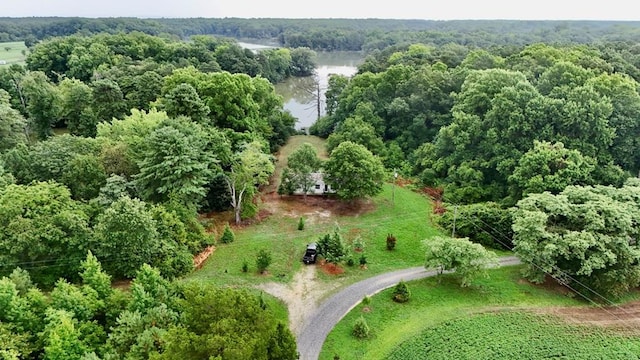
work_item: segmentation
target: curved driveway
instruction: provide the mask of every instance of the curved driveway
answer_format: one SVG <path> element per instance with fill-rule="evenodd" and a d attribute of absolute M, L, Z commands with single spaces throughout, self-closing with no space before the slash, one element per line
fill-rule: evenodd
<path fill-rule="evenodd" d="M 409 281 L 437 275 L 437 270 L 427 270 L 423 267 L 415 267 L 407 269 L 386 273 L 359 282 L 349 286 L 322 303 L 315 311 L 307 317 L 297 338 L 297 344 L 301 360 L 317 360 L 323 345 L 328 334 L 338 322 L 366 296 L 370 296 L 395 285 L 402 280 Z M 516 265 L 520 263 L 519 259 L 513 256 L 499 258 L 499 266 Z"/>

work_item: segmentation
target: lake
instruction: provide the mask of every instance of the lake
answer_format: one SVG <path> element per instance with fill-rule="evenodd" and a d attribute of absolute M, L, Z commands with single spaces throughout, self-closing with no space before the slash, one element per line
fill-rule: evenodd
<path fill-rule="evenodd" d="M 357 71 L 357 67 L 364 60 L 360 52 L 326 52 L 324 53 L 318 53 L 315 75 L 303 78 L 293 77 L 275 85 L 276 92 L 283 96 L 285 104 L 284 109 L 290 111 L 293 116 L 297 118 L 296 129 L 300 129 L 307 128 L 313 124 L 319 116 L 325 115 L 325 100 L 324 93 L 327 89 L 329 76 L 332 74 L 338 74 L 348 76 L 353 76 Z"/>
<path fill-rule="evenodd" d="M 316 121 L 319 116 L 325 115 L 325 100 L 324 93 L 327 88 L 329 75 L 334 74 L 338 74 L 348 76 L 353 76 L 357 71 L 357 67 L 361 64 L 364 59 L 361 52 L 317 52 L 317 65 L 314 76 L 304 77 L 293 77 L 275 85 L 276 92 L 284 97 L 284 108 L 290 112 L 294 117 L 298 119 L 296 126 L 298 130 L 309 127 Z M 268 44 L 258 44 L 244 41 L 239 43 L 243 47 L 256 51 L 267 48 L 272 48 L 275 46 Z"/>

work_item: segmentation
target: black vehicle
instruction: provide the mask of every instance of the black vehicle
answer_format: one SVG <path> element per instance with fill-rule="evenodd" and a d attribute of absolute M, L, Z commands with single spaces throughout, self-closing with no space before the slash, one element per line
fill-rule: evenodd
<path fill-rule="evenodd" d="M 305 253 L 302 259 L 303 263 L 308 264 L 313 264 L 316 262 L 317 252 L 317 245 L 316 243 L 312 243 L 307 245 L 307 248 Z"/>

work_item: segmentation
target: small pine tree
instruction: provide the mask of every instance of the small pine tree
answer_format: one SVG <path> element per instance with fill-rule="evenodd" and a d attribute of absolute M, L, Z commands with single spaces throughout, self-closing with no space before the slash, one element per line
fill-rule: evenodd
<path fill-rule="evenodd" d="M 219 241 L 222 243 L 226 244 L 231 243 L 235 240 L 235 236 L 228 223 L 225 226 L 223 233 Z"/>
<path fill-rule="evenodd" d="M 366 306 L 368 306 L 369 305 L 371 301 L 370 297 L 365 295 L 362 300 L 362 304 Z"/>
<path fill-rule="evenodd" d="M 242 272 L 246 273 L 247 271 L 248 273 L 248 265 L 249 267 L 247 260 L 243 260 L 242 268 Z"/>
<path fill-rule="evenodd" d="M 305 225 L 305 221 L 303 217 L 300 217 L 299 220 L 298 224 L 297 229 L 301 231 L 304 230 Z"/>
<path fill-rule="evenodd" d="M 356 338 L 361 339 L 365 339 L 369 337 L 370 333 L 370 329 L 366 321 L 363 316 L 360 316 L 356 321 L 354 324 L 352 333 Z"/>
<path fill-rule="evenodd" d="M 365 255 L 364 254 L 360 256 L 359 262 L 360 266 L 366 266 L 367 262 L 367 259 Z"/>
<path fill-rule="evenodd" d="M 347 264 L 350 268 L 351 267 L 355 265 L 355 260 L 351 257 L 350 256 L 347 260 Z"/>
<path fill-rule="evenodd" d="M 262 249 L 258 252 L 258 253 L 256 257 L 256 266 L 259 273 L 263 274 L 271 263 L 272 260 L 271 253 L 266 250 Z"/>
<path fill-rule="evenodd" d="M 397 302 L 402 303 L 409 301 L 411 294 L 408 288 L 408 287 L 404 281 L 400 281 L 396 286 L 394 289 L 392 299 Z"/>
<path fill-rule="evenodd" d="M 386 241 L 387 250 L 394 250 L 396 245 L 396 238 L 392 234 L 388 234 Z"/>

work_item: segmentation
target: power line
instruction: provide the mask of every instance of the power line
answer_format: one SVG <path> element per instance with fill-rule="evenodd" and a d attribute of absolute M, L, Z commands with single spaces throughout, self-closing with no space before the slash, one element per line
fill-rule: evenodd
<path fill-rule="evenodd" d="M 627 325 L 627 320 L 606 308 L 585 294 L 571 286 L 570 284 L 545 270 L 539 265 L 531 261 L 527 262 L 527 263 L 535 267 L 544 273 L 550 276 L 561 284 L 580 296 L 590 303 L 601 309 L 611 316 L 619 320 L 621 324 L 634 332 L 638 332 L 640 330 L 636 327 L 631 325 Z M 556 272 L 560 273 L 567 278 L 587 289 L 598 297 L 604 300 L 614 307 L 628 315 L 633 315 L 625 309 L 616 304 L 612 301 L 588 286 L 576 279 L 565 271 L 554 265 Z M 512 246 L 511 246 L 497 238 L 494 235 L 478 225 L 474 220 L 478 220 L 505 239 L 510 242 L 510 238 L 500 231 L 494 228 L 478 217 L 472 218 L 467 217 L 475 227 L 491 236 L 494 240 L 509 250 L 515 253 Z"/>

